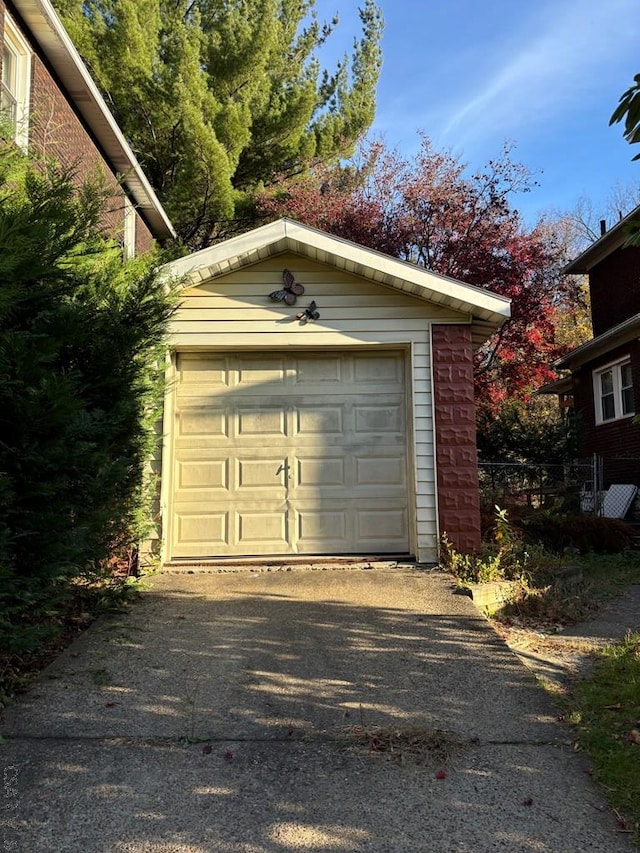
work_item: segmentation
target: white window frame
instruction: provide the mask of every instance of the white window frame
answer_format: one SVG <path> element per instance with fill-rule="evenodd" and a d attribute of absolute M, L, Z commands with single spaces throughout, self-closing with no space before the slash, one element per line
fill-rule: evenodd
<path fill-rule="evenodd" d="M 29 137 L 29 113 L 32 67 L 32 52 L 27 42 L 20 32 L 10 15 L 5 11 L 4 22 L 3 45 L 12 55 L 15 61 L 15 79 L 13 89 L 9 90 L 5 87 L 3 74 L 2 86 L 4 90 L 8 91 L 10 96 L 15 102 L 15 119 L 14 140 L 19 147 L 26 151 Z"/>
<path fill-rule="evenodd" d="M 631 365 L 631 357 L 627 356 L 616 361 L 603 366 L 593 371 L 594 404 L 596 425 L 609 423 L 626 418 L 632 418 L 635 414 L 635 400 L 634 404 L 634 411 L 628 412 L 623 412 L 623 400 L 622 369 Z M 605 418 L 603 414 L 603 399 L 601 377 L 608 372 L 612 374 L 612 392 L 614 407 L 614 413 L 612 417 Z"/>

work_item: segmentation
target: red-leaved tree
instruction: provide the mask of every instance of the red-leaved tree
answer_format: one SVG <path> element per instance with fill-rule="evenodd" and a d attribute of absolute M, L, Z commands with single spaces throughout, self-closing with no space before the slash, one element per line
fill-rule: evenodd
<path fill-rule="evenodd" d="M 297 183 L 276 183 L 258 199 L 259 210 L 267 220 L 286 216 L 461 281 L 496 292 L 512 299 L 512 317 L 476 354 L 476 390 L 478 402 L 495 409 L 507 397 L 523 397 L 553 377 L 549 364 L 564 351 L 555 339 L 556 319 L 572 307 L 572 285 L 558 273 L 565 260 L 563 247 L 550 224 L 542 222 L 532 228 L 526 227 L 512 202 L 518 193 L 529 191 L 534 183 L 527 169 L 511 160 L 508 147 L 480 173 L 468 175 L 464 164 L 448 152 L 437 152 L 426 137 L 415 157 L 407 159 L 379 143 L 369 145 L 348 165 L 320 165 L 303 176 Z"/>

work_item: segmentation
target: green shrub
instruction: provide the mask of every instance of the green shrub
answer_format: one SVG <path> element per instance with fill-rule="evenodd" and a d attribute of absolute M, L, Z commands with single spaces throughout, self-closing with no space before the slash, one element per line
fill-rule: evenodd
<path fill-rule="evenodd" d="M 13 146 L 0 142 L 0 459 L 0 644 L 21 649 L 37 642 L 36 615 L 54 610 L 65 593 L 65 582 L 93 570 L 115 550 L 138 539 L 145 491 L 143 474 L 153 438 L 149 427 L 158 410 L 159 373 L 157 365 L 164 365 L 163 339 L 174 301 L 158 278 L 154 261 L 148 258 L 124 263 L 118 246 L 103 235 L 99 224 L 107 195 L 96 180 L 78 185 L 71 173 L 54 163 L 32 163 Z"/>
<path fill-rule="evenodd" d="M 621 520 L 605 518 L 587 514 L 559 516 L 541 513 L 523 520 L 521 527 L 525 541 L 537 543 L 558 553 L 575 550 L 582 554 L 591 552 L 598 553 L 619 553 L 629 548 L 634 532 L 630 526 Z"/>

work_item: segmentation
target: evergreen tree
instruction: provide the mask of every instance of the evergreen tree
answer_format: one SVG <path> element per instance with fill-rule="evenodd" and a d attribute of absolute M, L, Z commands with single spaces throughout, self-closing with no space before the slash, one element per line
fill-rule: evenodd
<path fill-rule="evenodd" d="M 0 143 L 0 437 L 0 646 L 16 639 L 15 627 L 27 613 L 33 618 L 40 606 L 50 612 L 56 595 L 68 579 L 90 570 L 120 547 L 136 542 L 143 489 L 143 472 L 149 456 L 157 359 L 173 304 L 149 259 L 123 263 L 119 247 L 105 238 L 99 228 L 106 194 L 95 182 L 76 187 L 72 174 L 55 164 L 32 163 L 10 143 Z"/>
<path fill-rule="evenodd" d="M 230 233 L 229 220 L 250 213 L 249 197 L 255 187 L 270 183 L 276 175 L 296 175 L 316 159 L 326 161 L 349 155 L 373 121 L 380 61 L 381 14 L 372 0 L 366 0 L 360 12 L 363 36 L 332 74 L 321 70 L 316 51 L 331 35 L 338 20 L 322 25 L 314 14 L 314 0 L 68 0 L 56 0 L 56 7 L 184 241 L 192 248 L 200 248 L 217 236 Z"/>

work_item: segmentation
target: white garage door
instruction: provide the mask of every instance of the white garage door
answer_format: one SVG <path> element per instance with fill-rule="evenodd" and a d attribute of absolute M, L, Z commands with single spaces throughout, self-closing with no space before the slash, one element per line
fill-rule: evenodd
<path fill-rule="evenodd" d="M 403 354 L 399 352 L 314 354 L 293 353 L 282 355 L 269 352 L 234 355 L 194 353 L 178 354 L 173 453 L 173 485 L 172 526 L 169 549 L 172 558 L 203 558 L 230 555 L 371 553 L 407 553 L 409 549 L 408 516 L 406 409 Z"/>

